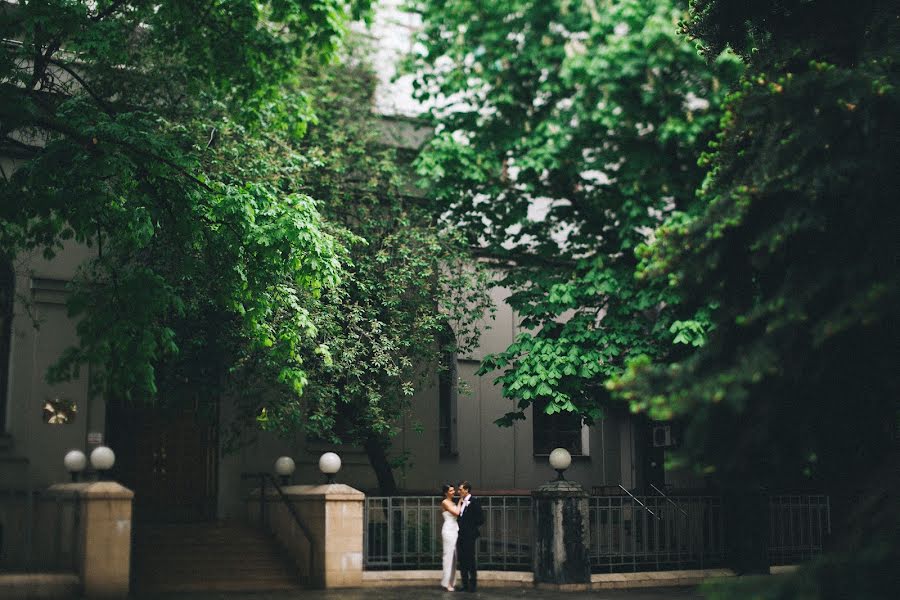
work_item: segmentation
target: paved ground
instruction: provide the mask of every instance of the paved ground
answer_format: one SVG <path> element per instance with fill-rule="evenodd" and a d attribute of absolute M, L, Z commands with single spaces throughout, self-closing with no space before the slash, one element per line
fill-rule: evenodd
<path fill-rule="evenodd" d="M 307 591 L 292 593 L 250 594 L 219 593 L 189 594 L 170 594 L 159 596 L 159 600 L 376 600 L 416 600 L 430 598 L 445 600 L 500 600 L 511 599 L 534 600 L 702 600 L 703 596 L 694 588 L 681 587 L 675 588 L 657 588 L 618 590 L 601 590 L 586 592 L 556 592 L 531 589 L 503 588 L 486 588 L 474 594 L 464 593 L 448 593 L 436 588 L 407 587 L 392 589 L 366 588 L 349 590 Z"/>

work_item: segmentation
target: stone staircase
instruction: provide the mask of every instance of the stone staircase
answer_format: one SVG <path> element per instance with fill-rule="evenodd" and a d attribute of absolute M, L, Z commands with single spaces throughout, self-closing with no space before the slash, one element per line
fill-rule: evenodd
<path fill-rule="evenodd" d="M 300 589 L 299 574 L 270 536 L 249 525 L 235 522 L 212 522 L 175 524 L 135 523 L 132 559 L 132 590 L 142 595 L 164 592 L 222 591 L 246 592 Z"/>

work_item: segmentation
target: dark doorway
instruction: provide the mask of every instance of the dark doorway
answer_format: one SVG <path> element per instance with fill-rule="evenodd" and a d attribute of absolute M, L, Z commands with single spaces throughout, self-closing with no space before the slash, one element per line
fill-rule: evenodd
<path fill-rule="evenodd" d="M 216 519 L 217 459 L 216 421 L 214 409 L 170 410 L 158 407 L 127 407 L 111 405 L 108 409 L 108 443 L 116 453 L 116 462 L 113 475 L 117 480 L 134 491 L 134 520 L 140 522 L 196 522 Z"/>
<path fill-rule="evenodd" d="M 650 495 L 657 495 L 656 491 L 651 488 L 651 484 L 662 490 L 665 486 L 665 472 L 664 468 L 666 443 L 661 443 L 656 430 L 658 424 L 642 416 L 636 416 L 634 428 L 634 439 L 635 451 L 640 468 L 638 476 L 637 489 L 643 493 Z"/>

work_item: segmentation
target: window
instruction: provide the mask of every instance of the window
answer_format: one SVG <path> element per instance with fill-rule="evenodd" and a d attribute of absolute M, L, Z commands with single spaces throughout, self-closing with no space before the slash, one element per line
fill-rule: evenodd
<path fill-rule="evenodd" d="M 448 330 L 440 336 L 439 342 L 442 346 L 441 360 L 438 377 L 439 403 L 439 449 L 441 458 L 456 456 L 457 452 L 457 415 L 458 381 L 457 356 L 452 331 Z"/>
<path fill-rule="evenodd" d="M 11 265 L 8 261 L 0 260 L 0 432 L 5 432 L 6 422 L 7 398 L 9 383 L 10 357 L 14 292 L 14 272 Z"/>
<path fill-rule="evenodd" d="M 548 402 L 544 400 L 538 400 L 533 403 L 533 453 L 539 455 L 548 454 L 555 448 L 561 447 L 566 449 L 573 455 L 583 456 L 588 454 L 587 427 L 583 425 L 581 416 L 575 413 L 567 412 L 561 412 L 549 415 L 544 412 Z"/>

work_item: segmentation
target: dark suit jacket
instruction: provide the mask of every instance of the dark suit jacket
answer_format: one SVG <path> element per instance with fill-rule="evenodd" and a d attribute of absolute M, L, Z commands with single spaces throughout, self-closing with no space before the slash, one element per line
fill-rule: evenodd
<path fill-rule="evenodd" d="M 458 520 L 459 530 L 459 538 L 464 539 L 470 539 L 480 537 L 479 527 L 484 524 L 484 515 L 480 501 L 476 497 L 472 496 L 467 507 Z"/>

